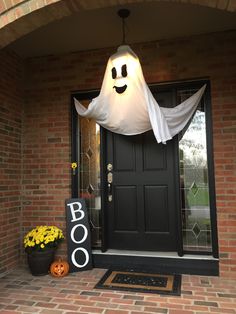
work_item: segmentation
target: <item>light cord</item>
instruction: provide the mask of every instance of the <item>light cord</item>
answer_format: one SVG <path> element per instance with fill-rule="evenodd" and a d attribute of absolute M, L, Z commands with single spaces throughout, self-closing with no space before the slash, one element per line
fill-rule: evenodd
<path fill-rule="evenodd" d="M 126 40 L 125 27 L 126 26 L 125 23 L 125 18 L 122 18 L 122 33 L 123 35 L 122 44 L 126 44 Z"/>

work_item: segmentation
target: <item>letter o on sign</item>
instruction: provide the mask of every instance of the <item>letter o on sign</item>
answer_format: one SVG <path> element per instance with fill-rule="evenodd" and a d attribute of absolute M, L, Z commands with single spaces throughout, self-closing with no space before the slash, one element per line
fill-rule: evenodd
<path fill-rule="evenodd" d="M 85 267 L 88 264 L 89 260 L 89 255 L 86 249 L 80 247 L 80 248 L 75 249 L 72 253 L 71 258 L 72 262 L 76 267 L 81 268 Z M 84 253 L 85 257 L 85 262 L 83 264 L 79 264 L 76 260 L 75 257 L 76 252 L 77 252 L 80 251 Z"/>
<path fill-rule="evenodd" d="M 82 224 L 77 224 L 79 225 L 75 225 L 71 230 L 71 238 L 73 242 L 78 244 L 82 243 L 86 240 L 88 235 L 88 231 L 86 227 Z M 83 231 L 84 229 L 84 234 L 81 240 L 76 240 L 74 236 L 75 231 L 78 227 L 82 227 Z"/>

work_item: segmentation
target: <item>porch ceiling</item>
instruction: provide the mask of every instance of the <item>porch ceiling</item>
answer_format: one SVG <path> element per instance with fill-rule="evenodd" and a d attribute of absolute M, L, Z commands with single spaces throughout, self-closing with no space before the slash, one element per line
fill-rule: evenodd
<path fill-rule="evenodd" d="M 121 31 L 121 21 L 117 14 L 117 10 L 121 7 L 108 7 L 110 8 L 83 11 L 49 24 L 34 31 L 9 45 L 10 48 L 23 57 L 27 57 L 65 53 L 73 51 L 96 49 L 121 45 L 122 36 Z M 236 14 L 222 10 L 182 3 L 149 2 L 126 5 L 125 7 L 131 9 L 131 14 L 127 21 L 126 39 L 129 44 L 140 42 L 157 41 L 164 39 L 174 38 L 207 33 L 236 29 Z"/>

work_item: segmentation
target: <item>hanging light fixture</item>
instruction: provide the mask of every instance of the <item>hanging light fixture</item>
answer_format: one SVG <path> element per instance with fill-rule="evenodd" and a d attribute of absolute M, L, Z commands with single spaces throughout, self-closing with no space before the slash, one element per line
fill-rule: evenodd
<path fill-rule="evenodd" d="M 145 81 L 139 59 L 132 49 L 126 43 L 126 36 L 125 29 L 126 25 L 125 20 L 130 15 L 130 11 L 126 9 L 120 9 L 117 13 L 122 19 L 122 45 L 118 47 L 117 52 L 109 58 L 104 76 L 100 93 L 97 97 L 93 99 L 88 108 L 86 108 L 75 99 L 76 110 L 81 116 L 89 118 L 94 118 L 98 124 L 111 131 L 119 134 L 128 135 L 133 135 L 140 134 L 152 129 L 158 143 L 165 143 L 182 130 L 191 118 L 199 103 L 206 86 L 204 86 L 192 96 L 179 105 L 173 108 L 163 108 L 158 105 Z"/>
<path fill-rule="evenodd" d="M 126 26 L 125 21 L 128 16 L 129 18 L 130 12 L 128 9 L 121 9 L 117 11 L 118 16 L 122 19 L 122 45 L 125 45 L 126 44 L 125 29 Z"/>

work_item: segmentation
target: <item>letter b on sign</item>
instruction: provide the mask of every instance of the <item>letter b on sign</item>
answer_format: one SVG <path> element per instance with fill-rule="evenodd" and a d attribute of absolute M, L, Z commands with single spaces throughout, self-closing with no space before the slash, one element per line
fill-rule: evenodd
<path fill-rule="evenodd" d="M 70 199 L 66 201 L 66 206 L 67 228 L 67 240 L 68 260 L 70 267 L 70 272 L 80 271 L 87 270 L 92 268 L 91 249 L 91 238 L 87 212 L 84 199 Z"/>

